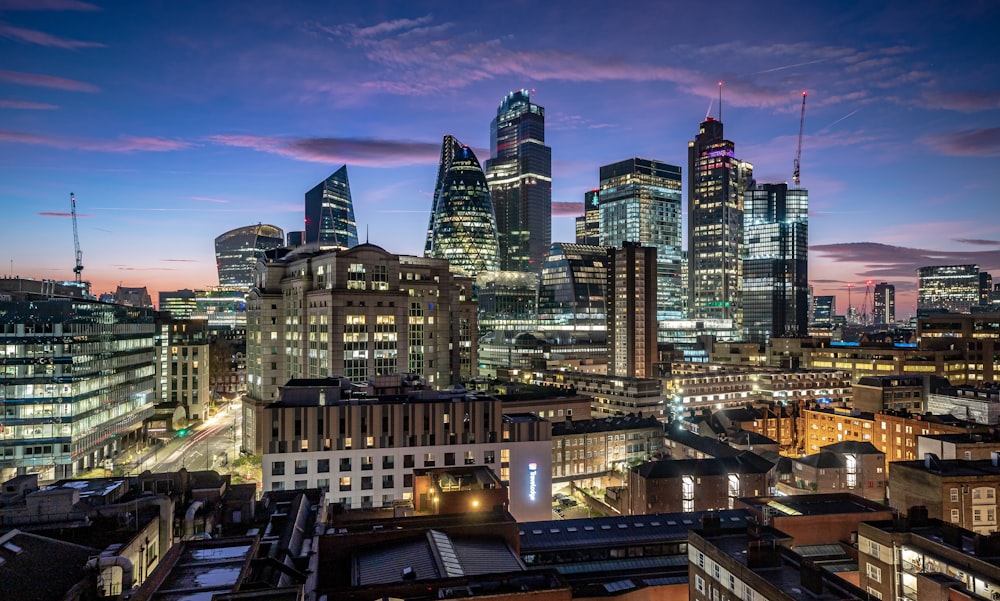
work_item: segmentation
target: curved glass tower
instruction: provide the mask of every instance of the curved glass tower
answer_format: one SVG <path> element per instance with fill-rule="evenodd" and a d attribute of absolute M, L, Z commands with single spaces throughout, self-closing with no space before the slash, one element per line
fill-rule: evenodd
<path fill-rule="evenodd" d="M 253 284 L 255 267 L 266 251 L 284 246 L 284 234 L 282 230 L 272 225 L 258 224 L 234 229 L 222 234 L 215 239 L 215 248 L 219 281 L 220 285 L 248 288 Z"/>
<path fill-rule="evenodd" d="M 320 249 L 346 249 L 358 245 L 358 236 L 346 165 L 345 165 L 305 194 L 305 243 L 318 243 Z"/>
<path fill-rule="evenodd" d="M 443 142 L 442 157 L 434 198 L 425 252 L 426 256 L 448 260 L 453 270 L 460 271 L 472 277 L 483 271 L 496 271 L 498 267 L 498 248 L 496 222 L 491 197 L 483 171 L 477 158 L 470 148 L 461 144 L 452 135 L 446 135 Z"/>
<path fill-rule="evenodd" d="M 543 263 L 539 296 L 539 329 L 547 331 L 606 332 L 606 292 L 608 280 L 607 264 L 608 249 L 602 246 L 562 243 L 553 243 Z"/>

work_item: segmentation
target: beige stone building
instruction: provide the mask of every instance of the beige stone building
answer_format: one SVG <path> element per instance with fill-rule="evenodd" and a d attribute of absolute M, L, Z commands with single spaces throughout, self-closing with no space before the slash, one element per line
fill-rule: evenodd
<path fill-rule="evenodd" d="M 552 427 L 552 481 L 573 481 L 582 486 L 596 485 L 607 474 L 616 470 L 621 471 L 629 466 L 646 461 L 663 446 L 663 424 L 654 417 L 617 416 L 580 421 L 553 422 Z"/>

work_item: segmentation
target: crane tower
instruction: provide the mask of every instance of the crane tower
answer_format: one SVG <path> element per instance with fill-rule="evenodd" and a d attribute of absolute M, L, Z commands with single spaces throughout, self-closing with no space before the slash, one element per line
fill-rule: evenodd
<path fill-rule="evenodd" d="M 802 147 L 803 130 L 807 91 L 802 91 L 802 101 L 800 117 L 800 127 L 798 135 L 798 143 L 796 156 L 794 160 L 793 183 L 797 188 L 800 184 L 800 163 Z"/>
<path fill-rule="evenodd" d="M 82 261 L 82 252 L 80 246 L 78 231 L 77 216 L 75 195 L 71 192 L 70 194 L 71 206 L 71 215 L 72 219 L 75 254 L 75 265 L 73 269 L 75 276 L 75 281 L 78 285 L 82 283 L 82 272 L 84 268 Z"/>

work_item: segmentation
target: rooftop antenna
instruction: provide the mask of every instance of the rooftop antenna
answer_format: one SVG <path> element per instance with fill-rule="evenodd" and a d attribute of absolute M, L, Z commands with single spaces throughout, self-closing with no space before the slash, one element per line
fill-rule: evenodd
<path fill-rule="evenodd" d="M 366 244 L 370 243 L 369 242 L 369 224 L 366 224 L 366 229 L 365 227 L 366 235 Z"/>
<path fill-rule="evenodd" d="M 719 121 L 722 122 L 722 110 L 723 106 L 722 101 L 722 94 L 723 82 L 720 81 L 718 84 L 719 98 Z"/>

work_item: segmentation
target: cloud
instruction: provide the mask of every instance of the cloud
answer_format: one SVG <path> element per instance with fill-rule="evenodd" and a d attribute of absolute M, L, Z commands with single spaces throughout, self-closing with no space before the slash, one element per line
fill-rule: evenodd
<path fill-rule="evenodd" d="M 992 250 L 972 251 L 933 250 L 890 245 L 873 242 L 854 242 L 810 246 L 810 250 L 826 260 L 838 263 L 862 264 L 867 269 L 857 272 L 859 276 L 874 279 L 902 278 L 909 279 L 915 278 L 917 268 L 937 265 L 978 264 L 981 270 L 988 271 L 1000 269 L 1000 249 Z"/>
<path fill-rule="evenodd" d="M 438 164 L 440 147 L 437 143 L 359 138 L 286 138 L 246 135 L 217 135 L 207 138 L 211 142 L 225 146 L 246 148 L 269 153 L 300 161 L 327 163 L 340 163 L 373 167 L 391 167 L 421 164 Z"/>
<path fill-rule="evenodd" d="M 59 106 L 51 104 L 28 101 L 24 101 L 9 99 L 0 99 L 0 109 L 42 110 L 52 110 L 60 108 Z"/>
<path fill-rule="evenodd" d="M 555 201 L 551 203 L 551 213 L 553 217 L 576 217 L 584 215 L 584 206 L 582 202 Z"/>
<path fill-rule="evenodd" d="M 431 15 L 427 15 L 416 19 L 408 19 L 404 18 L 381 22 L 375 25 L 367 27 L 354 29 L 355 35 L 362 37 L 369 37 L 381 34 L 394 32 L 399 30 L 412 29 L 428 24 L 432 19 Z"/>
<path fill-rule="evenodd" d="M 62 38 L 40 31 L 16 27 L 4 24 L 0 24 L 0 37 L 4 37 L 10 39 L 47 47 L 54 47 L 73 50 L 84 48 L 106 47 L 103 43 L 75 40 Z"/>
<path fill-rule="evenodd" d="M 190 259 L 161 259 L 161 261 L 166 262 L 189 263 L 198 263 L 201 261 Z"/>
<path fill-rule="evenodd" d="M 164 152 L 178 150 L 191 147 L 191 143 L 183 141 L 149 137 L 124 136 L 114 140 L 106 140 L 60 136 L 51 136 L 21 132 L 0 130 L 0 142 L 8 142 L 43 146 L 67 150 L 82 150 L 119 153 L 140 152 Z"/>
<path fill-rule="evenodd" d="M 208 197 L 192 196 L 187 198 L 189 198 L 193 200 L 205 202 L 219 203 L 226 204 L 231 202 L 225 199 L 221 199 Z"/>
<path fill-rule="evenodd" d="M 953 156 L 995 156 L 1000 155 L 1000 127 L 964 130 L 927 135 L 919 139 L 922 143 L 942 154 Z"/>
<path fill-rule="evenodd" d="M 955 238 L 954 241 L 965 244 L 983 246 L 1000 246 L 1000 241 L 983 239 L 961 238 Z"/>
<path fill-rule="evenodd" d="M 1000 108 L 1000 91 L 958 90 L 960 91 L 933 91 L 925 92 L 924 99 L 926 108 L 951 110 L 959 112 L 969 113 L 996 109 Z"/>
<path fill-rule="evenodd" d="M 71 91 L 94 93 L 100 91 L 100 88 L 90 83 L 48 75 L 4 70 L 0 70 L 0 81 L 26 86 L 50 88 Z"/>
<path fill-rule="evenodd" d="M 43 217 L 68 218 L 72 217 L 72 213 L 66 212 L 40 212 L 36 215 Z M 77 214 L 77 218 L 85 218 L 92 216 L 88 214 Z"/>
<path fill-rule="evenodd" d="M 77 0 L 0 0 L 0 11 L 100 11 L 100 7 L 90 3 Z"/>

